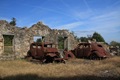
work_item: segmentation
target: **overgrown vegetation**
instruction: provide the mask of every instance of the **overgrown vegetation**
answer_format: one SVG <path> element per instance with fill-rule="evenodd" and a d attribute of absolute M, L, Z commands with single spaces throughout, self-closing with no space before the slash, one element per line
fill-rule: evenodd
<path fill-rule="evenodd" d="M 58 48 L 60 49 L 64 49 L 64 37 L 60 36 L 58 38 Z"/>
<path fill-rule="evenodd" d="M 13 38 L 15 36 L 11 35 L 3 35 L 4 39 L 4 45 L 7 46 L 12 46 Z"/>
<path fill-rule="evenodd" d="M 86 37 L 80 37 L 81 42 L 88 42 L 88 38 Z"/>
<path fill-rule="evenodd" d="M 41 40 L 43 39 L 39 38 L 35 41 L 39 43 L 43 41 Z"/>
<path fill-rule="evenodd" d="M 119 46 L 120 48 L 120 42 L 112 41 L 110 43 L 111 46 Z"/>
<path fill-rule="evenodd" d="M 62 63 L 58 64 L 52 63 L 54 64 L 37 64 L 25 61 L 25 60 L 6 61 L 0 61 L 0 79 L 3 80 L 67 80 L 65 79 L 70 80 L 119 80 L 120 78 L 120 57 L 112 57 L 114 58 L 109 58 L 109 59 L 93 61 L 93 60 L 78 59 L 68 60 L 66 64 L 62 64 Z"/>
<path fill-rule="evenodd" d="M 104 38 L 98 33 L 96 32 L 94 33 L 93 34 L 92 39 L 96 39 L 97 42 L 105 42 Z"/>
<path fill-rule="evenodd" d="M 4 55 L 14 54 L 13 53 L 13 37 L 15 36 L 11 35 L 3 35 L 4 39 Z"/>
<path fill-rule="evenodd" d="M 94 39 L 98 42 L 105 42 L 104 38 L 101 36 L 102 35 L 96 32 L 93 33 L 93 35 L 90 35 L 86 37 L 82 37 L 78 38 L 74 33 L 72 30 L 71 34 L 73 34 L 73 35 L 77 41 L 85 42 L 89 42 L 87 41 L 90 40 Z"/>

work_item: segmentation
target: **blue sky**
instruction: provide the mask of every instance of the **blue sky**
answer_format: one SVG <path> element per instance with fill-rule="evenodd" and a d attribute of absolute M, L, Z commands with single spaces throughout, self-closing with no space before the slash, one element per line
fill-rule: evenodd
<path fill-rule="evenodd" d="M 80 37 L 83 36 L 92 35 L 95 31 L 99 33 L 104 37 L 105 41 L 109 43 L 110 41 L 114 40 L 120 42 L 120 36 L 119 38 L 120 32 L 120 0 L 0 0 L 0 19 L 4 19 L 8 21 L 11 21 L 11 18 L 14 17 L 17 19 L 17 26 L 22 27 L 26 26 L 29 27 L 38 22 L 39 21 L 41 21 L 48 26 L 53 29 L 67 29 L 71 31 L 74 31 L 76 36 Z"/>

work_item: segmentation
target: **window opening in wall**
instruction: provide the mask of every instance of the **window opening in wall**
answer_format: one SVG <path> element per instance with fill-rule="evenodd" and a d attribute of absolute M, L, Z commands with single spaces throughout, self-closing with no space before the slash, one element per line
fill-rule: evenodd
<path fill-rule="evenodd" d="M 13 38 L 14 40 L 14 35 L 3 35 L 4 41 L 4 53 L 5 55 L 14 54 L 14 43 L 13 45 L 14 41 Z"/>
<path fill-rule="evenodd" d="M 38 43 L 42 42 L 44 37 L 42 36 L 35 36 L 33 37 L 34 41 L 34 42 L 38 42 Z"/>

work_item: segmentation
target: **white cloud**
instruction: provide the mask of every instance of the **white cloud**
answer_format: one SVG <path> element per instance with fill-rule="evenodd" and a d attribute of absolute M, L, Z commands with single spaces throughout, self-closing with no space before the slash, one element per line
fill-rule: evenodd
<path fill-rule="evenodd" d="M 83 0 L 85 4 L 89 11 L 93 11 L 92 10 L 89 5 L 87 1 L 88 0 Z"/>
<path fill-rule="evenodd" d="M 104 13 L 95 14 L 93 15 L 93 13 L 92 12 L 84 13 L 83 11 L 82 14 L 81 13 L 79 14 L 77 13 L 77 15 L 75 13 L 74 16 L 78 16 L 78 19 L 80 17 L 81 18 L 81 16 L 83 16 L 83 18 L 87 18 L 86 20 L 80 20 L 76 22 L 73 22 L 73 23 L 68 23 L 68 24 L 62 25 L 62 27 L 61 26 L 57 28 L 61 28 L 61 29 L 69 29 L 69 30 L 73 30 L 74 31 L 74 30 L 79 30 L 82 31 L 83 30 L 83 32 L 77 32 L 75 34 L 79 36 L 87 36 L 87 35 L 92 35 L 93 34 L 93 32 L 95 32 L 96 31 L 103 35 L 104 38 L 105 37 L 106 41 L 110 42 L 110 40 L 112 40 L 112 38 L 110 37 L 111 35 L 117 35 L 120 34 L 120 11 L 119 10 L 109 11 L 109 13 L 106 11 Z M 114 38 L 116 41 L 119 41 L 120 39 L 118 36 L 117 38 L 114 37 Z M 84 32 L 84 31 L 88 31 L 88 32 Z M 87 16 L 86 14 L 88 14 Z M 90 33 L 89 31 L 91 31 Z M 89 14 L 89 13 L 91 13 Z M 92 32 L 92 31 L 94 31 Z M 80 16 L 79 15 L 80 15 Z"/>
<path fill-rule="evenodd" d="M 76 11 L 72 12 L 72 15 L 78 20 L 84 19 L 82 20 L 90 18 L 93 14 L 93 12 L 88 10 L 86 11 Z"/>
<path fill-rule="evenodd" d="M 119 15 L 120 11 L 113 11 L 111 12 L 107 12 L 103 14 L 97 15 L 91 18 L 91 20 L 96 21 L 96 20 L 99 21 L 105 21 L 109 20 L 110 21 L 115 19 L 119 19 L 120 17 L 120 13 Z"/>
<path fill-rule="evenodd" d="M 94 29 L 94 30 L 101 30 L 101 31 L 111 32 L 120 26 L 120 15 L 119 12 L 111 12 L 111 13 L 107 13 L 99 16 L 96 16 L 92 18 L 88 23 L 88 25 L 90 25 L 91 26 L 91 29 Z M 93 26 L 93 27 L 92 27 Z"/>
<path fill-rule="evenodd" d="M 119 11 L 115 11 L 115 12 L 100 14 L 102 15 L 95 15 L 90 18 L 86 20 L 82 20 L 84 21 L 80 20 L 76 22 L 70 23 L 63 25 L 62 25 L 56 28 L 69 29 L 75 29 L 76 28 L 82 30 L 80 29 L 84 30 L 88 30 L 86 31 L 92 30 L 96 31 L 101 30 L 102 31 L 103 29 L 103 31 L 107 29 L 116 29 L 116 27 L 120 26 L 120 16 Z M 83 27 L 86 26 L 85 28 Z M 83 14 L 84 16 L 84 13 Z"/>
<path fill-rule="evenodd" d="M 56 27 L 58 29 L 71 29 L 75 28 L 84 24 L 85 23 L 78 21 L 80 22 L 76 22 L 70 23 Z"/>

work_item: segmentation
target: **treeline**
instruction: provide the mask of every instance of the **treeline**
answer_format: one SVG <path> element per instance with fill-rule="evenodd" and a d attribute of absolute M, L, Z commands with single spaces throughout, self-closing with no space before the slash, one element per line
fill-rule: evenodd
<path fill-rule="evenodd" d="M 94 39 L 98 42 L 103 42 L 108 45 L 113 46 L 119 46 L 120 48 L 120 42 L 114 41 L 112 41 L 108 44 L 105 40 L 99 33 L 95 32 L 94 31 L 93 35 L 86 37 L 80 37 L 80 38 L 74 35 L 74 32 L 72 32 L 72 33 L 78 41 L 84 42 L 88 42 L 88 40 L 93 40 Z"/>
<path fill-rule="evenodd" d="M 120 42 L 112 41 L 110 42 L 110 46 L 119 46 L 120 49 Z"/>
<path fill-rule="evenodd" d="M 96 32 L 93 33 L 93 35 L 90 35 L 86 37 L 80 37 L 80 38 L 74 35 L 74 33 L 73 31 L 72 34 L 73 34 L 76 40 L 77 39 L 79 41 L 84 42 L 88 42 L 88 40 L 93 40 L 94 39 L 98 42 L 105 42 L 104 38 L 98 33 Z"/>

